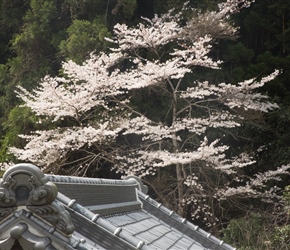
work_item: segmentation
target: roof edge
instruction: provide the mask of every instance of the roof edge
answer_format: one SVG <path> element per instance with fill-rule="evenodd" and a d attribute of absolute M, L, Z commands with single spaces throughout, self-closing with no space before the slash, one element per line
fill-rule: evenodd
<path fill-rule="evenodd" d="M 217 238 L 210 233 L 208 233 L 197 226 L 193 224 L 184 218 L 183 218 L 173 211 L 170 210 L 161 204 L 141 192 L 138 192 L 138 196 L 143 203 L 143 207 L 146 211 L 150 211 L 150 213 L 162 220 L 174 228 L 183 233 L 191 238 L 200 238 L 199 243 L 210 249 L 223 250 L 236 250 L 236 249 L 227 244 L 223 241 Z M 196 237 L 191 237 L 194 235 Z M 166 218 L 166 221 L 163 219 Z"/>

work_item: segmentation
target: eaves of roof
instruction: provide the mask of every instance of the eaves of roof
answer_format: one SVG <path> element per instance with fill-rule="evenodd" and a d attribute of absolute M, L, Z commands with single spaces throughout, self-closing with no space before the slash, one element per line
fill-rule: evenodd
<path fill-rule="evenodd" d="M 180 216 L 154 200 L 147 195 L 141 192 L 138 192 L 139 199 L 143 202 L 143 209 L 153 215 L 157 218 L 167 223 L 170 227 L 174 228 L 179 232 L 183 234 L 188 236 L 189 238 L 194 239 L 205 247 L 209 249 L 220 250 L 236 250 L 234 248 L 222 241 L 218 239 L 211 234 L 203 230 L 199 227 L 193 224 L 184 218 Z"/>

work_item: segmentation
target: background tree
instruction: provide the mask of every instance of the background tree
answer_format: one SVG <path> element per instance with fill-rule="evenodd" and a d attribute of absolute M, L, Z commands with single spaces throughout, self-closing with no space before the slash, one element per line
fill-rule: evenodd
<path fill-rule="evenodd" d="M 75 120 L 68 117 L 53 123 L 43 118 L 41 123 L 35 123 L 39 119 L 27 108 L 18 107 L 19 100 L 15 99 L 15 86 L 20 85 L 29 90 L 33 89 L 46 74 L 57 75 L 61 66 L 61 61 L 68 59 L 78 60 L 89 57 L 89 51 L 104 48 L 108 43 L 95 37 L 107 30 L 112 34 L 115 23 L 126 23 L 130 28 L 140 21 L 140 16 L 153 18 L 155 13 L 165 13 L 173 7 L 181 7 L 184 2 L 167 0 L 162 1 L 150 0 L 127 1 L 67 0 L 54 1 L 16 0 L 0 0 L 0 163 L 17 159 L 7 151 L 9 146 L 25 147 L 25 142 L 16 136 L 20 133 L 27 134 L 36 130 L 75 126 Z M 192 79 L 197 79 L 202 82 L 207 79 L 211 85 L 226 82 L 237 83 L 247 79 L 263 76 L 272 73 L 274 68 L 282 69 L 276 78 L 259 89 L 259 92 L 266 94 L 279 105 L 279 108 L 267 113 L 261 112 L 242 112 L 243 119 L 242 126 L 232 128 L 226 132 L 222 128 L 208 130 L 207 138 L 210 142 L 216 138 L 222 138 L 221 142 L 230 147 L 226 152 L 227 157 L 238 155 L 242 152 L 251 152 L 257 160 L 254 164 L 239 170 L 240 174 L 253 178 L 258 171 L 276 170 L 279 166 L 288 164 L 290 158 L 289 141 L 289 31 L 289 15 L 290 1 L 256 0 L 251 6 L 234 15 L 230 22 L 237 24 L 240 28 L 235 39 L 216 39 L 209 55 L 216 61 L 223 59 L 222 70 L 209 70 L 199 66 L 184 77 L 182 87 L 191 86 Z M 223 213 L 221 224 L 226 225 L 229 218 L 241 219 L 232 222 L 239 228 L 248 228 L 235 222 L 247 221 L 251 218 L 256 218 L 254 227 L 265 231 L 264 235 L 275 235 L 287 222 L 287 207 L 280 203 L 276 203 L 280 210 L 256 202 L 252 199 L 242 199 L 244 200 L 228 199 L 227 208 Z M 130 102 L 137 111 L 154 121 L 170 123 L 172 117 L 167 112 L 172 102 L 167 92 L 152 86 L 130 91 Z M 150 181 L 156 192 L 155 198 L 174 196 L 174 166 L 157 169 L 155 176 L 144 176 L 143 180 Z M 182 12 L 182 19 L 187 20 L 198 12 L 200 17 L 192 20 L 202 20 L 202 11 L 208 10 L 213 11 L 218 9 L 216 4 L 224 1 L 212 0 L 203 1 L 191 0 L 188 4 L 196 10 Z M 117 143 L 114 148 L 132 149 L 139 144 L 141 136 L 128 134 L 124 136 L 117 135 Z M 97 164 L 103 171 L 86 171 L 87 176 L 112 177 L 113 172 L 108 171 L 112 164 L 104 160 Z M 87 151 L 73 150 L 64 161 L 71 162 L 86 155 Z M 202 25 L 197 29 L 191 29 L 191 35 L 195 35 L 194 31 L 207 28 L 205 33 L 212 33 L 214 25 Z M 142 56 L 151 60 L 155 54 L 142 49 Z M 288 177 L 278 184 L 282 189 L 289 184 Z M 123 70 L 132 65 L 126 60 L 125 64 L 120 63 L 118 67 Z M 82 38 L 82 48 L 77 48 L 76 36 Z M 26 58 L 36 58 L 39 63 L 26 63 Z M 62 168 L 63 173 L 69 173 L 71 164 Z M 233 242 L 237 247 L 243 246 L 250 247 L 243 241 L 239 243 Z M 256 245 L 256 249 L 266 249 L 265 244 Z M 76 59 L 74 52 L 76 48 L 81 57 Z M 31 48 L 33 44 L 38 44 L 37 51 Z M 285 229 L 278 237 L 284 238 Z M 168 51 L 175 46 L 167 44 Z M 95 116 L 94 120 L 98 123 L 99 116 Z M 258 224 L 262 221 L 269 221 L 269 223 Z M 111 155 L 107 154 L 107 159 L 112 159 Z M 210 18 L 214 23 L 219 20 Z M 113 147 L 108 147 L 105 152 L 109 151 Z M 85 28 L 83 33 L 79 27 Z M 189 218 L 191 213 L 189 208 L 188 212 Z M 277 184 L 270 181 L 270 185 Z M 277 230 L 274 225 L 278 225 Z"/>
<path fill-rule="evenodd" d="M 21 160 L 30 161 L 50 172 L 93 176 L 96 170 L 105 164 L 109 164 L 123 174 L 132 174 L 144 177 L 158 174 L 155 180 L 166 183 L 167 188 L 155 188 L 161 200 L 184 217 L 188 213 L 193 219 L 200 220 L 212 229 L 218 222 L 218 217 L 224 219 L 230 213 L 237 212 L 237 204 L 241 205 L 243 212 L 247 211 L 240 199 L 259 199 L 259 201 L 274 203 L 281 200 L 276 186 L 268 185 L 269 181 L 278 181 L 281 174 L 287 174 L 288 165 L 277 169 L 260 172 L 252 166 L 256 161 L 250 152 L 230 149 L 225 144 L 232 136 L 233 129 L 246 123 L 247 113 L 258 116 L 278 107 L 267 100 L 267 96 L 260 94 L 255 90 L 277 77 L 278 70 L 266 77 L 243 81 L 238 84 L 220 83 L 192 80 L 198 70 L 206 73 L 206 69 L 217 69 L 221 62 L 211 59 L 210 52 L 215 41 L 224 37 L 232 37 L 237 31 L 228 22 L 229 14 L 239 11 L 240 4 L 249 5 L 247 1 L 228 1 L 219 6 L 219 11 L 203 12 L 195 12 L 190 20 L 183 20 L 181 13 L 168 13 L 150 20 L 146 18 L 135 28 L 117 24 L 114 29 L 115 37 L 107 40 L 116 43 L 111 53 L 93 56 L 81 66 L 71 61 L 63 64 L 64 77 L 45 77 L 39 88 L 31 92 L 19 86 L 18 96 L 41 118 L 40 122 L 53 122 L 50 129 L 39 130 L 29 135 L 20 135 L 29 141 L 24 149 L 14 148 L 9 149 Z M 148 100 L 148 106 L 158 105 L 161 111 L 158 117 L 143 107 L 148 92 L 154 96 L 154 100 Z M 260 202 L 257 207 L 262 208 Z"/>
<path fill-rule="evenodd" d="M 11 121 L 11 124 L 16 124 L 16 121 L 9 120 L 14 116 L 8 113 L 16 111 L 19 101 L 16 97 L 14 91 L 16 85 L 20 85 L 28 89 L 33 89 L 41 79 L 47 74 L 56 75 L 60 69 L 62 60 L 71 59 L 80 62 L 89 57 L 89 52 L 94 50 L 98 52 L 106 48 L 105 36 L 110 36 L 110 31 L 115 23 L 122 21 L 127 21 L 131 19 L 137 7 L 136 0 L 110 1 L 75 1 L 67 0 L 55 1 L 47 0 L 43 1 L 33 0 L 24 1 L 12 0 L 0 0 L 0 119 L 0 161 L 4 162 L 9 160 L 11 157 L 7 152 L 8 145 L 16 145 L 20 146 L 16 131 L 27 133 L 25 121 L 17 120 L 17 129 L 7 125 L 7 120 Z M 21 109 L 16 112 L 21 113 Z"/>

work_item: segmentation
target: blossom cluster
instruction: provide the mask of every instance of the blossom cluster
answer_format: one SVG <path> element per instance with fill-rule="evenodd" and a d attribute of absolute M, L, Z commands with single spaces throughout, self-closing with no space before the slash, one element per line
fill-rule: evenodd
<path fill-rule="evenodd" d="M 210 58 L 210 52 L 215 39 L 235 33 L 236 29 L 226 21 L 229 14 L 237 12 L 241 6 L 247 6 L 252 1 L 226 0 L 217 12 L 203 13 L 196 12 L 191 21 L 183 22 L 180 15 L 172 12 L 151 19 L 144 18 L 144 22 L 132 28 L 124 24 L 117 24 L 114 28 L 115 38 L 106 40 L 113 42 L 114 46 L 109 53 L 91 54 L 90 58 L 81 65 L 68 61 L 63 64 L 63 77 L 46 76 L 40 83 L 38 88 L 30 92 L 19 86 L 17 91 L 18 97 L 41 119 L 48 119 L 55 123 L 55 127 L 32 132 L 28 135 L 19 135 L 28 142 L 24 148 L 10 148 L 10 152 L 22 160 L 29 161 L 46 168 L 64 163 L 82 168 L 87 162 L 86 154 L 91 156 L 89 166 L 97 168 L 97 159 L 102 155 L 98 152 L 106 152 L 111 163 L 116 170 L 126 175 L 137 175 L 141 177 L 155 174 L 156 170 L 174 166 L 183 173 L 176 177 L 177 187 L 184 196 L 178 198 L 179 206 L 192 204 L 195 209 L 192 216 L 199 216 L 199 211 L 208 213 L 212 217 L 212 211 L 208 204 L 209 198 L 220 200 L 235 196 L 262 197 L 260 189 L 269 179 L 278 180 L 278 176 L 287 172 L 290 167 L 286 166 L 274 171 L 262 172 L 251 178 L 240 174 L 241 170 L 254 164 L 255 160 L 245 153 L 229 158 L 227 152 L 230 146 L 222 144 L 222 138 L 215 138 L 207 136 L 213 130 L 228 130 L 242 125 L 243 117 L 237 110 L 260 112 L 267 112 L 279 107 L 274 103 L 270 102 L 266 96 L 258 92 L 259 88 L 276 77 L 280 73 L 276 70 L 270 75 L 261 79 L 250 79 L 237 84 L 227 83 L 213 84 L 208 81 L 201 82 L 193 80 L 189 85 L 185 77 L 193 73 L 197 66 L 218 69 L 221 62 Z M 170 104 L 165 111 L 166 117 L 156 121 L 145 112 L 141 112 L 132 101 L 132 97 L 145 89 L 160 89 Z M 192 27 L 204 27 L 199 23 L 207 17 L 211 21 L 206 24 L 216 23 L 219 34 L 212 32 L 191 32 Z M 276 188 L 264 192 L 263 198 L 275 197 Z M 78 161 L 67 162 L 70 155 L 83 156 Z M 128 139 L 131 134 L 137 138 L 134 143 Z M 146 57 L 144 51 L 151 55 Z M 233 182 L 225 181 L 232 178 Z"/>

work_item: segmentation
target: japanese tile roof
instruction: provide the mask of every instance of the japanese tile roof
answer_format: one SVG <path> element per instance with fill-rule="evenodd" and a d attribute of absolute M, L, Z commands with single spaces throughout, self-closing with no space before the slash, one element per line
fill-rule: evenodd
<path fill-rule="evenodd" d="M 99 250 L 110 249 L 122 250 L 139 249 L 188 249 L 201 250 L 212 249 L 219 250 L 233 250 L 234 248 L 189 222 L 146 195 L 147 189 L 138 178 L 129 177 L 125 180 L 113 180 L 49 175 L 45 175 L 36 167 L 30 164 L 19 164 L 6 171 L 0 184 L 0 249 L 10 250 L 14 244 L 19 243 L 23 249 L 49 250 L 58 249 Z"/>

